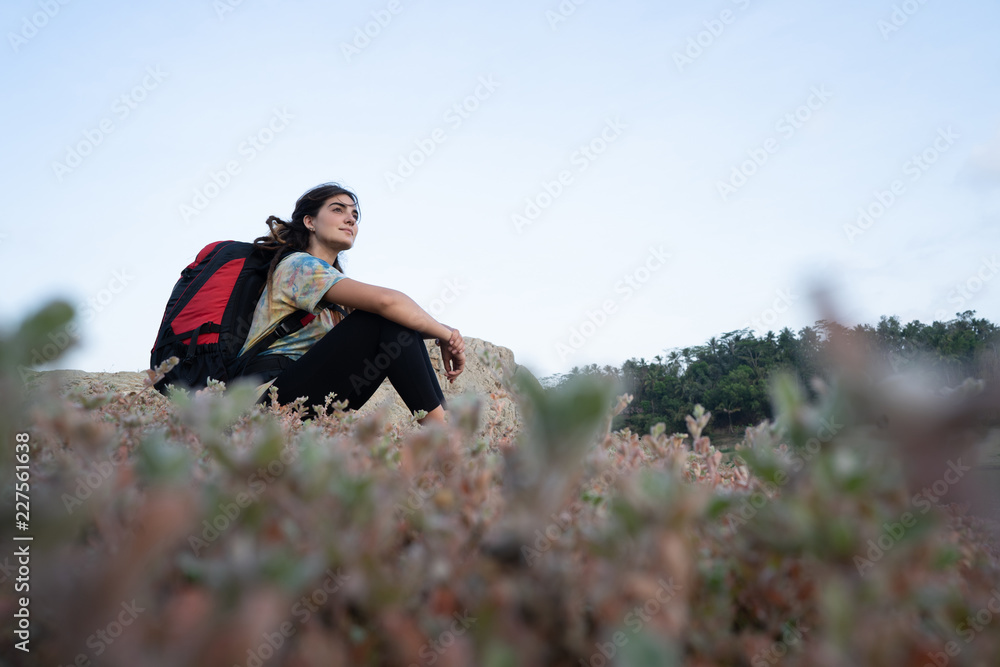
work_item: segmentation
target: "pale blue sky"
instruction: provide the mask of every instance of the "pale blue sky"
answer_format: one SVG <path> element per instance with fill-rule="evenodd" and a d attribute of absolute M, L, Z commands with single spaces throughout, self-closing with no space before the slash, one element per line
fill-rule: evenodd
<path fill-rule="evenodd" d="M 358 240 L 343 259 L 349 277 L 403 291 L 447 324 L 510 349 L 540 377 L 592 362 L 615 365 L 747 326 L 799 329 L 817 319 L 807 291 L 815 279 L 833 286 L 847 324 L 876 321 L 882 313 L 929 322 L 967 309 L 1000 323 L 1000 45 L 995 38 L 1000 6 L 987 1 L 805 3 L 747 0 L 682 3 L 573 1 L 489 3 L 379 1 L 358 3 L 245 0 L 223 13 L 227 0 L 122 2 L 10 0 L 0 10 L 4 104 L 0 256 L 7 293 L 0 308 L 0 325 L 6 326 L 55 295 L 81 306 L 81 346 L 47 367 L 114 371 L 144 369 L 167 297 L 181 269 L 205 243 L 226 238 L 253 240 L 270 214 L 288 217 L 299 194 L 318 183 L 336 179 L 357 191 L 363 212 Z M 855 227 L 860 206 L 878 213 L 880 197 L 887 207 L 866 229 Z M 345 49 L 367 25 L 374 37 Z M 97 143 L 78 163 L 67 152 Z M 556 23 L 559 6 L 576 9 Z"/>

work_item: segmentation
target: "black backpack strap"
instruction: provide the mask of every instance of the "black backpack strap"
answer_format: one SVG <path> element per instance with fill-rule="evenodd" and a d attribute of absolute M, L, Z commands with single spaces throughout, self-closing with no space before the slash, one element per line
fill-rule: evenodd
<path fill-rule="evenodd" d="M 279 339 L 301 329 L 305 326 L 300 320 L 312 313 L 303 310 L 299 310 L 288 315 L 281 320 L 275 329 L 268 334 L 233 362 L 233 370 L 229 375 L 235 378 L 241 374 L 249 362 Z"/>
<path fill-rule="evenodd" d="M 213 322 L 208 322 L 200 325 L 194 329 L 189 331 L 162 337 L 157 346 L 159 348 L 190 338 L 191 342 L 189 346 L 189 356 L 193 353 L 194 347 L 197 343 L 198 336 L 202 334 L 216 333 L 220 333 L 222 329 L 220 325 Z"/>

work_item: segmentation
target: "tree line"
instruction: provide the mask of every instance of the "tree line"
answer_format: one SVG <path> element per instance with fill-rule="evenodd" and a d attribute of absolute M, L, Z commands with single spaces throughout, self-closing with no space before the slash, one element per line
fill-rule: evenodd
<path fill-rule="evenodd" d="M 808 392 L 812 376 L 827 377 L 822 362 L 831 335 L 836 331 L 885 362 L 896 373 L 918 367 L 929 372 L 943 386 L 956 386 L 970 376 L 990 382 L 1000 381 L 1000 327 L 975 315 L 975 311 L 964 311 L 950 321 L 925 324 L 915 320 L 903 326 L 897 316 L 882 316 L 877 325 L 860 324 L 851 328 L 824 319 L 795 333 L 787 327 L 776 334 L 771 331 L 759 337 L 750 329 L 735 330 L 710 339 L 702 345 L 667 350 L 666 356 L 658 355 L 651 361 L 631 358 L 619 367 L 590 365 L 546 378 L 546 384 L 559 385 L 580 374 L 596 374 L 615 378 L 623 390 L 633 395 L 633 402 L 613 421 L 612 429 L 630 428 L 633 432 L 646 433 L 656 422 L 664 422 L 669 432 L 686 432 L 685 418 L 698 403 L 716 415 L 711 424 L 715 431 L 740 432 L 743 428 L 773 418 L 768 391 L 770 375 L 781 370 L 796 375 Z"/>

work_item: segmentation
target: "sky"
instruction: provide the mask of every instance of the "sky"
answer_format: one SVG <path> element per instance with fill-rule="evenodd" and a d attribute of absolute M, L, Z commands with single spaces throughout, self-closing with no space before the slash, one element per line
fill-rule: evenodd
<path fill-rule="evenodd" d="M 882 314 L 929 323 L 969 310 L 1000 324 L 1000 43 L 996 38 L 1000 4 L 984 0 L 843 1 L 721 0 L 674 3 L 594 0 L 476 3 L 382 0 L 338 4 L 311 0 L 150 0 L 141 3 L 65 0 L 8 0 L 0 7 L 3 147 L 0 169 L 5 195 L 0 203 L 0 275 L 8 287 L 0 304 L 0 327 L 4 332 L 56 297 L 76 307 L 75 344 L 60 334 L 38 344 L 37 369 L 144 370 L 166 303 L 180 270 L 209 242 L 260 237 L 270 214 L 288 219 L 299 195 L 319 183 L 338 181 L 360 197 L 361 221 L 355 246 L 341 256 L 348 277 L 404 292 L 442 323 L 509 349 L 538 377 L 660 355 L 737 329 L 797 331 L 820 316 L 809 293 L 818 284 L 831 290 L 843 324 L 876 323 Z"/>

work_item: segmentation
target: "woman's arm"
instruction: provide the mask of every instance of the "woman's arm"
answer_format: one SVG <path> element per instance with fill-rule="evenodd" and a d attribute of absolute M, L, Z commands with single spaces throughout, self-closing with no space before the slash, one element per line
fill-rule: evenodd
<path fill-rule="evenodd" d="M 436 337 L 442 353 L 442 359 L 449 381 L 453 382 L 463 372 L 465 364 L 464 341 L 459 331 L 438 322 L 422 309 L 409 297 L 399 291 L 367 284 L 347 278 L 342 278 L 324 294 L 324 300 L 381 315 L 387 319 L 420 332 L 423 338 Z"/>
<path fill-rule="evenodd" d="M 451 338 L 452 328 L 438 322 L 408 296 L 396 290 L 368 284 L 348 278 L 342 278 L 324 294 L 323 300 L 378 314 L 392 321 L 420 332 L 424 338 L 433 337 L 446 342 Z"/>

